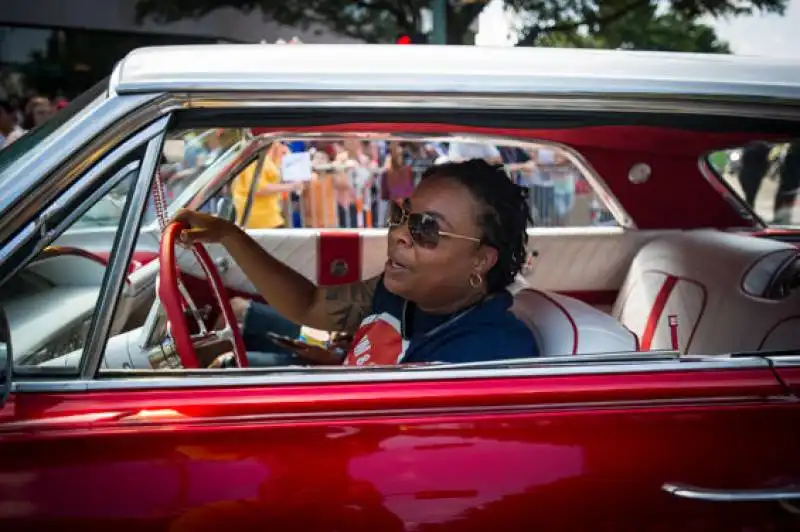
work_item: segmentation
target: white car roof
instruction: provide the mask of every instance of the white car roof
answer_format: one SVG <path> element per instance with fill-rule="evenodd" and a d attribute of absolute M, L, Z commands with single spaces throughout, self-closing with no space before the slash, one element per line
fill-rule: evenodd
<path fill-rule="evenodd" d="M 800 100 L 800 62 L 788 59 L 727 55 L 577 49 L 412 45 L 332 45 L 213 44 L 144 48 L 133 51 L 118 64 L 111 81 L 111 89 L 119 93 L 172 91 L 210 92 L 221 91 L 306 91 L 391 92 L 503 94 L 605 94 L 655 96 L 721 96 L 727 99 L 761 99 Z"/>
<path fill-rule="evenodd" d="M 425 93 L 449 92 L 523 94 L 565 93 L 723 96 L 735 98 L 759 98 L 800 99 L 800 62 L 788 59 L 728 55 L 547 48 L 501 48 L 470 46 L 397 45 L 334 45 L 212 44 L 206 45 L 154 47 L 135 50 L 119 63 L 112 78 L 111 88 L 119 93 L 171 91 L 341 91 L 358 92 L 407 91 Z"/>

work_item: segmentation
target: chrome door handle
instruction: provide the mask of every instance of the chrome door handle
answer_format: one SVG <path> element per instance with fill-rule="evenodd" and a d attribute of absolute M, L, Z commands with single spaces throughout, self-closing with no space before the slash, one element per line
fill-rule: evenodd
<path fill-rule="evenodd" d="M 661 487 L 664 491 L 678 497 L 713 502 L 747 502 L 800 500 L 800 486 L 792 486 L 770 489 L 738 490 L 708 489 L 677 483 L 666 483 Z"/>

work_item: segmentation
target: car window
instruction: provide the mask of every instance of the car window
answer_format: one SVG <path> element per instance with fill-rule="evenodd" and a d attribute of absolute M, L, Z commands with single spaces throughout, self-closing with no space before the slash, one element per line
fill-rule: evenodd
<path fill-rule="evenodd" d="M 85 211 L 50 245 L 0 287 L 0 304 L 9 322 L 15 367 L 20 370 L 33 366 L 46 367 L 77 368 L 87 337 L 88 330 L 97 304 L 108 259 L 127 203 L 143 153 L 139 152 L 108 170 L 104 179 L 117 183 L 91 205 L 83 205 Z"/>
<path fill-rule="evenodd" d="M 797 200 L 798 189 L 800 189 L 800 139 L 787 142 L 770 142 L 756 140 L 745 145 L 713 152 L 707 155 L 706 159 L 710 168 L 727 184 L 730 189 L 768 225 L 780 227 L 800 227 L 800 204 Z"/>
<path fill-rule="evenodd" d="M 215 196 L 214 201 L 228 197 L 239 224 L 249 229 L 292 228 L 385 228 L 387 202 L 402 195 L 409 195 L 426 171 L 437 164 L 477 157 L 505 166 L 509 178 L 529 191 L 533 227 L 565 227 L 618 226 L 617 221 L 591 185 L 589 177 L 562 148 L 546 145 L 524 148 L 476 142 L 372 141 L 346 140 L 325 142 L 285 139 L 279 146 L 264 145 L 268 156 L 262 161 L 252 160 L 245 169 L 229 181 L 230 187 Z M 261 176 L 254 183 L 253 174 L 259 167 Z"/>

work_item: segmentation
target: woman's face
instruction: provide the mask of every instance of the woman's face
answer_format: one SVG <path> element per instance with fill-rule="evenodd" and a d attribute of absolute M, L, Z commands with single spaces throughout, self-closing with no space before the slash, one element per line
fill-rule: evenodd
<path fill-rule="evenodd" d="M 32 109 L 33 121 L 36 126 L 40 125 L 51 117 L 53 113 L 53 109 L 51 103 L 43 100 L 36 103 Z"/>
<path fill-rule="evenodd" d="M 283 157 L 289 151 L 288 147 L 284 144 L 280 142 L 275 142 L 270 145 L 267 154 L 268 156 L 275 164 L 280 165 Z"/>
<path fill-rule="evenodd" d="M 389 291 L 415 303 L 425 311 L 443 311 L 455 303 L 469 301 L 485 291 L 485 276 L 497 260 L 497 253 L 495 249 L 473 241 L 442 236 L 435 248 L 426 247 L 413 242 L 407 225 L 390 228 L 388 240 L 388 260 L 385 267 L 384 284 Z M 453 180 L 442 177 L 434 177 L 425 180 L 417 187 L 411 198 L 411 213 L 426 213 L 436 218 L 442 231 L 479 239 L 483 236 L 477 222 L 482 211 L 481 206 L 465 187 Z M 484 283 L 477 288 L 470 285 L 470 277 L 480 275 Z"/>

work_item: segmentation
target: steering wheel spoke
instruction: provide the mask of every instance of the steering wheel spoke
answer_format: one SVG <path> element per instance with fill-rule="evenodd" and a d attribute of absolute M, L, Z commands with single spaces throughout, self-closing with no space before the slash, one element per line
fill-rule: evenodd
<path fill-rule="evenodd" d="M 184 226 L 178 222 L 173 222 L 164 229 L 159 254 L 161 267 L 159 277 L 158 294 L 167 316 L 169 332 L 174 340 L 177 351 L 185 368 L 200 368 L 200 363 L 194 347 L 196 341 L 203 341 L 214 337 L 227 339 L 231 341 L 238 367 L 247 367 L 246 351 L 241 333 L 236 324 L 236 320 L 225 287 L 213 261 L 204 246 L 198 243 L 193 244 L 192 251 L 206 274 L 208 282 L 216 299 L 225 322 L 225 327 L 218 331 L 209 331 L 205 324 L 205 320 L 181 279 L 177 264 L 176 245 Z M 198 323 L 198 333 L 191 335 L 186 314 L 186 310 Z"/>

